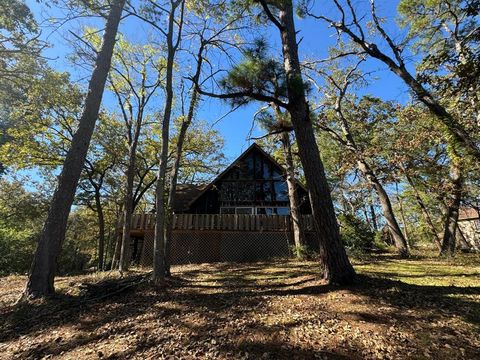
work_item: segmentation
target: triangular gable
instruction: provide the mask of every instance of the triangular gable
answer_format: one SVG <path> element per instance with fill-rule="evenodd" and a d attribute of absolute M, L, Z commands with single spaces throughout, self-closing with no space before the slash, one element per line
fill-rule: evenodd
<path fill-rule="evenodd" d="M 254 142 L 240 155 L 223 171 L 216 177 L 194 198 L 190 201 L 188 205 L 189 207 L 218 182 L 231 170 L 242 160 L 250 154 L 255 149 L 259 151 L 264 157 L 268 159 L 279 172 L 286 176 L 286 169 L 282 166 L 269 154 L 264 150 L 256 143 Z M 295 179 L 296 183 L 306 191 L 307 191 L 305 187 L 300 182 Z"/>

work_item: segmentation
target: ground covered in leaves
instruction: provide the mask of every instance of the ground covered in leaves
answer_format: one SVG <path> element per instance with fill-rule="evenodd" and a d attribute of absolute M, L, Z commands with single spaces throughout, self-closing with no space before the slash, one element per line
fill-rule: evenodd
<path fill-rule="evenodd" d="M 166 291 L 154 290 L 146 280 L 147 275 L 138 270 L 122 280 L 114 273 L 59 278 L 56 283 L 59 294 L 55 299 L 26 305 L 13 305 L 24 285 L 25 278 L 20 276 L 0 278 L 0 359 L 34 359 L 49 358 L 74 359 L 322 359 L 480 359 L 480 257 L 476 255 L 463 256 L 453 261 L 422 257 L 400 260 L 392 256 L 384 255 L 355 260 L 355 267 L 359 274 L 358 285 L 346 288 L 328 287 L 319 280 L 316 262 L 283 261 L 248 264 L 209 264 L 174 267 L 174 277 Z"/>

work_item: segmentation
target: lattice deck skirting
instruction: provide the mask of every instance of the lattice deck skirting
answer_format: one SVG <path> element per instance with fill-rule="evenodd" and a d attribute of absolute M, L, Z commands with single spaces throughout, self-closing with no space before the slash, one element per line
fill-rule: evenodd
<path fill-rule="evenodd" d="M 172 264 L 206 263 L 219 262 L 250 262 L 290 256 L 290 245 L 293 244 L 293 234 L 290 232 L 233 232 L 211 231 L 174 231 L 172 237 L 171 258 Z M 140 265 L 147 267 L 152 266 L 153 258 L 153 231 L 146 231 L 142 243 L 142 248 L 140 256 Z M 314 234 L 307 234 L 309 239 Z"/>

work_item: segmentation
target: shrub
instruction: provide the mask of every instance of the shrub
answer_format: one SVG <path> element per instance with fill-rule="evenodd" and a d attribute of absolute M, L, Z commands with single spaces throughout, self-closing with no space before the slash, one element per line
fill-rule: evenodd
<path fill-rule="evenodd" d="M 372 249 L 374 243 L 375 235 L 366 222 L 352 214 L 340 214 L 338 218 L 340 226 L 340 232 L 342 240 L 345 246 L 350 249 L 363 251 Z"/>

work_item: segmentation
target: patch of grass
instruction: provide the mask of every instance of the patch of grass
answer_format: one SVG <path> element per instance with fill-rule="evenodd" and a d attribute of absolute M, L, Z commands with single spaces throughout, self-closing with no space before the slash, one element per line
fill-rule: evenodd
<path fill-rule="evenodd" d="M 370 258 L 368 262 L 364 260 L 358 262 L 354 260 L 355 267 L 359 273 L 401 281 L 408 284 L 418 285 L 441 286 L 480 286 L 480 255 L 476 254 L 458 254 L 454 259 L 434 257 L 429 255 L 414 254 L 411 259 L 399 259 L 394 256 L 387 254 L 378 255 Z"/>

